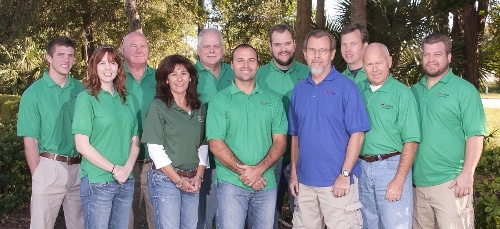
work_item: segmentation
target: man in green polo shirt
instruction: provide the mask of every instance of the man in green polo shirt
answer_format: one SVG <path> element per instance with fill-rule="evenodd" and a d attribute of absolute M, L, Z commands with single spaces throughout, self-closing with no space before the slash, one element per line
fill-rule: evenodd
<path fill-rule="evenodd" d="M 340 33 L 341 43 L 341 53 L 344 60 L 347 64 L 346 69 L 341 73 L 348 78 L 354 81 L 356 84 L 362 81 L 367 79 L 366 72 L 363 66 L 363 52 L 364 48 L 368 45 L 368 32 L 366 28 L 361 24 L 357 23 L 353 23 L 343 27 Z"/>
<path fill-rule="evenodd" d="M 45 57 L 49 64 L 49 70 L 43 74 L 42 78 L 33 83 L 22 95 L 19 109 L 17 127 L 17 135 L 23 137 L 26 158 L 32 177 L 32 193 L 30 206 L 31 222 L 30 228 L 53 228 L 60 209 L 61 204 L 63 205 L 66 227 L 72 229 L 84 228 L 82 207 L 80 197 L 80 166 L 81 158 L 76 150 L 73 136 L 71 132 L 76 97 L 83 89 L 82 83 L 71 77 L 69 73 L 75 61 L 75 45 L 68 37 L 55 37 L 48 45 Z"/>
<path fill-rule="evenodd" d="M 424 38 L 422 44 L 423 53 L 422 64 L 425 75 L 412 89 L 419 109 L 422 139 L 419 145 L 413 168 L 414 197 L 413 220 L 413 228 L 474 228 L 473 191 L 474 173 L 478 162 L 482 153 L 484 136 L 486 132 L 485 116 L 481 100 L 477 89 L 470 83 L 455 75 L 449 67 L 451 60 L 452 41 L 448 36 L 438 33 L 433 33 Z"/>
<path fill-rule="evenodd" d="M 233 83 L 234 73 L 230 66 L 222 61 L 225 51 L 222 35 L 219 29 L 213 28 L 202 29 L 198 36 L 198 40 L 197 53 L 199 58 L 195 65 L 198 72 L 198 82 L 197 91 L 200 95 L 200 100 L 207 108 L 209 102 L 216 93 L 226 88 Z M 215 177 L 215 161 L 212 153 L 209 153 L 210 166 L 207 166 L 204 172 L 204 177 L 199 195 L 200 198 L 197 229 L 212 229 L 213 220 L 215 217 L 217 206 L 215 187 L 213 181 Z"/>
<path fill-rule="evenodd" d="M 411 228 L 412 218 L 412 176 L 411 169 L 420 137 L 420 130 L 419 126 L 416 101 L 410 89 L 406 86 L 393 78 L 390 69 L 392 62 L 392 58 L 389 53 L 386 46 L 380 43 L 373 43 L 365 47 L 363 63 L 368 79 L 358 83 L 370 120 L 371 130 L 365 134 L 364 142 L 360 153 L 359 160 L 362 171 L 359 181 L 359 194 L 362 205 L 361 212 L 363 216 L 363 228 Z"/>
<path fill-rule="evenodd" d="M 292 90 L 296 83 L 306 78 L 309 73 L 309 68 L 305 65 L 299 62 L 294 59 L 296 47 L 293 30 L 287 24 L 279 24 L 272 27 L 269 34 L 270 40 L 270 49 L 273 58 L 269 63 L 259 68 L 256 76 L 256 80 L 260 87 L 272 93 L 281 98 L 283 103 L 285 112 L 287 112 L 289 107 L 291 94 Z M 284 171 L 289 171 L 290 157 L 290 148 L 291 138 L 288 134 L 287 139 L 287 147 L 284 156 L 275 164 L 275 175 L 278 186 L 276 206 L 275 222 L 273 228 L 277 229 L 279 217 L 281 215 L 284 196 L 288 188 L 288 182 L 286 178 L 289 175 Z M 293 196 L 289 195 L 290 208 L 293 213 L 294 201 Z"/>
<path fill-rule="evenodd" d="M 216 158 L 217 168 L 216 187 L 217 197 L 217 224 L 219 228 L 244 228 L 246 218 L 249 228 L 271 228 L 274 222 L 276 195 L 276 182 L 274 174 L 274 164 L 283 155 L 286 145 L 287 121 L 281 98 L 261 88 L 255 81 L 255 75 L 258 68 L 257 52 L 253 47 L 247 44 L 241 44 L 234 49 L 231 56 L 231 65 L 235 73 L 235 79 L 234 84 L 218 93 L 210 102 L 207 114 L 207 139 L 212 152 Z"/>
<path fill-rule="evenodd" d="M 137 118 L 139 135 L 142 135 L 144 122 L 146 118 L 146 113 L 156 93 L 155 69 L 151 68 L 147 63 L 149 55 L 149 46 L 146 38 L 142 33 L 136 32 L 131 32 L 124 37 L 122 46 L 122 50 L 125 61 L 124 65 L 126 74 L 126 89 L 134 105 Z M 144 144 L 140 144 L 140 151 L 133 169 L 135 181 L 134 186 L 134 195 L 131 214 L 129 224 L 129 229 L 133 229 L 139 227 L 137 218 L 143 199 L 146 207 L 146 215 L 149 228 L 154 228 L 154 217 L 152 205 L 148 194 L 147 185 L 147 173 L 151 166 L 151 160 Z"/>

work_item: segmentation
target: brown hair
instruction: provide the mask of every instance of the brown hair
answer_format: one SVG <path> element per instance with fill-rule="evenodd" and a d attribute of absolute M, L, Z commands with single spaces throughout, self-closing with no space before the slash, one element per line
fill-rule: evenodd
<path fill-rule="evenodd" d="M 446 35 L 441 33 L 435 32 L 425 37 L 422 42 L 422 50 L 425 43 L 426 44 L 433 44 L 437 43 L 442 42 L 445 44 L 445 48 L 446 54 L 450 54 L 452 49 L 452 42 L 450 38 Z"/>
<path fill-rule="evenodd" d="M 157 82 L 156 91 L 156 97 L 166 103 L 168 107 L 171 107 L 174 102 L 174 98 L 170 88 L 170 86 L 167 82 L 168 76 L 174 71 L 176 66 L 179 65 L 184 66 L 190 75 L 190 81 L 187 88 L 186 93 L 186 100 L 188 104 L 184 105 L 189 105 L 191 109 L 199 109 L 201 105 L 197 91 L 198 80 L 197 71 L 191 61 L 185 57 L 180 55 L 171 55 L 164 58 L 161 62 L 156 71 L 155 77 Z"/>
<path fill-rule="evenodd" d="M 335 50 L 336 48 L 336 43 L 335 39 L 332 34 L 331 35 L 328 31 L 322 30 L 315 30 L 308 33 L 305 40 L 304 39 L 303 48 L 305 51 L 307 48 L 307 44 L 310 37 L 320 38 L 326 36 L 329 38 L 330 42 L 330 48 L 331 50 Z"/>
<path fill-rule="evenodd" d="M 113 81 L 113 83 L 122 100 L 123 104 L 126 100 L 125 81 L 125 73 L 122 60 L 117 50 L 113 46 L 109 45 L 102 45 L 97 48 L 92 55 L 89 61 L 86 72 L 85 87 L 91 89 L 91 94 L 98 99 L 97 96 L 98 93 L 101 88 L 101 83 L 97 71 L 97 66 L 98 64 L 107 53 L 108 55 L 108 61 L 115 62 L 118 66 L 117 76 Z"/>
<path fill-rule="evenodd" d="M 361 39 L 362 43 L 368 43 L 369 34 L 365 26 L 359 23 L 352 23 L 354 24 L 349 24 L 343 27 L 341 31 L 340 32 L 340 38 L 344 35 L 355 31 L 358 30 L 359 30 L 361 35 Z"/>
<path fill-rule="evenodd" d="M 269 34 L 269 39 L 271 44 L 272 42 L 272 36 L 274 32 L 277 32 L 282 33 L 286 31 L 288 31 L 291 35 L 293 40 L 294 36 L 294 32 L 291 27 L 286 24 L 279 24 L 272 27 L 271 28 Z"/>

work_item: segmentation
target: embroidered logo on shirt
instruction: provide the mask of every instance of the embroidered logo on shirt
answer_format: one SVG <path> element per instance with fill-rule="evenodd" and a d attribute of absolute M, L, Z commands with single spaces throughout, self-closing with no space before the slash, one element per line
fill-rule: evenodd
<path fill-rule="evenodd" d="M 392 109 L 393 107 L 394 106 L 385 103 L 381 103 L 380 106 L 381 108 L 386 109 Z"/>
<path fill-rule="evenodd" d="M 445 98 L 449 97 L 449 94 L 448 94 L 441 92 L 437 92 L 437 96 L 440 97 L 444 97 Z"/>
<path fill-rule="evenodd" d="M 332 91 L 328 90 L 326 90 L 326 94 L 329 95 L 335 95 L 336 93 Z"/>
<path fill-rule="evenodd" d="M 269 105 L 267 106 L 272 105 L 266 101 L 262 100 L 258 102 L 262 105 Z"/>
<path fill-rule="evenodd" d="M 150 88 L 156 88 L 156 84 L 150 84 L 150 86 L 149 84 Z"/>
<path fill-rule="evenodd" d="M 71 94 L 70 95 L 71 100 L 72 99 L 76 99 L 77 95 Z"/>
<path fill-rule="evenodd" d="M 199 123 L 200 122 L 205 122 L 205 116 L 198 116 Z"/>

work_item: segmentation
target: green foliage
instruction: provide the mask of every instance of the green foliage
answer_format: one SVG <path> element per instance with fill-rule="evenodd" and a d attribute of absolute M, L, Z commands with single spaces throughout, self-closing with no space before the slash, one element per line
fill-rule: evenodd
<path fill-rule="evenodd" d="M 0 116 L 0 120 L 17 120 L 17 114 L 19 106 L 20 98 L 19 96 L 13 95 L 0 95 L 0 112 L 1 110 Z"/>
<path fill-rule="evenodd" d="M 474 186 L 475 188 L 475 224 L 477 228 L 500 228 L 500 207 L 499 203 L 500 195 L 500 147 L 491 148 L 487 144 L 476 170 L 476 177 Z"/>
<path fill-rule="evenodd" d="M 3 54 L 0 58 L 0 83 L 1 81 L 0 89 L 0 93 L 11 94 L 20 94 L 34 81 L 41 77 L 42 73 L 41 68 L 46 68 L 46 64 L 44 60 L 44 54 L 43 47 L 38 46 L 31 38 L 26 38 L 25 40 L 19 41 L 14 41 L 9 48 L 0 44 L 0 49 Z"/>
<path fill-rule="evenodd" d="M 19 101 L 19 97 L 17 96 L 0 95 L 1 114 L 0 119 L 0 184 L 2 184 L 0 187 L 0 215 L 9 212 L 21 210 L 28 204 L 31 191 L 31 179 L 30 172 L 24 157 L 22 139 L 16 135 L 16 123 L 17 117 L 16 113 L 12 113 L 13 110 L 17 111 Z"/>
<path fill-rule="evenodd" d="M 259 1 L 245 0 L 241 1 L 219 0 L 212 0 L 214 15 L 212 22 L 222 27 L 222 33 L 226 44 L 226 50 L 230 51 L 233 48 L 242 43 L 249 43 L 257 50 L 259 57 L 259 64 L 265 64 L 272 58 L 269 49 L 269 30 L 274 24 L 285 23 L 293 27 L 294 19 L 289 13 L 295 8 L 294 1 L 273 1 L 275 0 Z M 224 58 L 229 61 L 229 54 Z"/>

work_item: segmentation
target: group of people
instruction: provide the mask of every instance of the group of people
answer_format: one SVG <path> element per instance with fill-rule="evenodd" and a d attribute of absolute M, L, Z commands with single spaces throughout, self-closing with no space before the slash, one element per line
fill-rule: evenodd
<path fill-rule="evenodd" d="M 198 34 L 197 60 L 195 64 L 181 54 L 164 57 L 156 70 L 148 66 L 149 48 L 145 35 L 135 32 L 125 35 L 120 50 L 110 45 L 98 46 L 90 58 L 83 84 L 71 77 L 70 72 L 75 60 L 75 45 L 67 37 L 56 37 L 48 44 L 46 57 L 50 69 L 23 93 L 19 109 L 18 135 L 23 137 L 27 161 L 32 175 L 31 228 L 53 228 L 59 209 L 62 204 L 67 228 L 136 228 L 139 207 L 145 202 L 148 228 L 212 228 L 214 219 L 218 228 L 277 228 L 287 191 L 295 228 L 474 228 L 473 195 L 474 171 L 480 157 L 485 130 L 485 116 L 478 92 L 472 85 L 454 74 L 450 68 L 452 42 L 446 35 L 434 33 L 424 38 L 422 44 L 424 78 L 410 89 L 395 79 L 390 72 L 392 59 L 386 46 L 380 43 L 369 43 L 367 29 L 359 24 L 347 24 L 340 33 L 341 54 L 348 67 L 340 74 L 331 63 L 336 53 L 336 42 L 333 35 L 323 30 L 313 30 L 305 38 L 303 53 L 307 66 L 295 60 L 296 45 L 293 31 L 288 25 L 280 24 L 270 28 L 268 44 L 273 58 L 259 69 L 257 52 L 250 44 L 240 44 L 231 51 L 229 64 L 222 62 L 225 50 L 221 31 L 213 28 L 204 29 Z"/>

